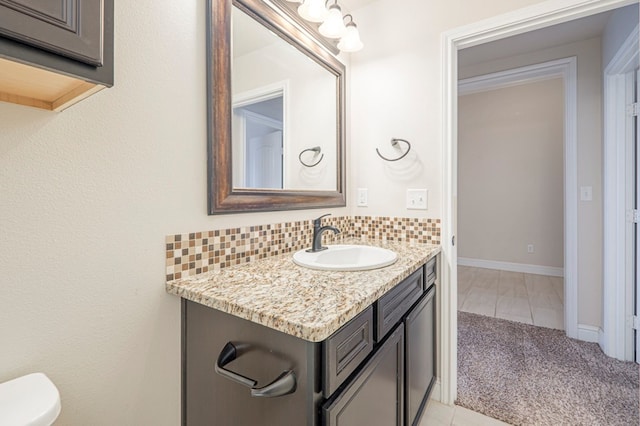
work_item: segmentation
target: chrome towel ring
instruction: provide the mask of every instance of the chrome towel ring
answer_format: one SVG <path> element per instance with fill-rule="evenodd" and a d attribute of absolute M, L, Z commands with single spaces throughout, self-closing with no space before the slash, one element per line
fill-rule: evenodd
<path fill-rule="evenodd" d="M 309 164 L 305 163 L 302 159 L 302 155 L 306 152 L 315 152 L 314 157 L 316 157 L 321 153 L 321 149 L 320 145 L 315 147 L 309 148 L 304 150 L 300 152 L 299 156 L 299 160 L 303 166 L 311 168 L 312 167 L 314 167 L 319 164 L 322 160 L 325 154 L 321 154 L 319 159 L 314 163 L 313 164 Z"/>

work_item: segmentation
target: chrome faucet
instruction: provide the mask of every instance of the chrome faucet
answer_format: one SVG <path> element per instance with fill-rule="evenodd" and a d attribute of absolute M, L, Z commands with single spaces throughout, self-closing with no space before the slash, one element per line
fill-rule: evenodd
<path fill-rule="evenodd" d="M 335 227 L 331 226 L 321 226 L 321 222 L 322 218 L 331 215 L 329 214 L 325 214 L 313 220 L 313 224 L 314 228 L 313 234 L 312 247 L 306 250 L 308 252 L 316 252 L 328 249 L 322 245 L 322 234 L 326 231 L 331 231 L 335 233 L 335 234 L 339 234 L 341 231 Z"/>

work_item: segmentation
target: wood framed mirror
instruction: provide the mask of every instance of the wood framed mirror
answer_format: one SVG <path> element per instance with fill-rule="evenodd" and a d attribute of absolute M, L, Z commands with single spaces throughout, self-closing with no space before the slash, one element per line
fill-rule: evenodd
<path fill-rule="evenodd" d="M 208 214 L 287 210 L 345 206 L 345 66 L 314 39 L 291 21 L 291 16 L 261 0 L 208 0 L 207 76 L 208 116 Z"/>

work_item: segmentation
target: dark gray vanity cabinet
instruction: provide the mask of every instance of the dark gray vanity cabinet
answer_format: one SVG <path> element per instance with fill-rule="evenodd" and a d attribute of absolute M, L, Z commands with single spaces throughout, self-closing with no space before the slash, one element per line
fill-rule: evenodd
<path fill-rule="evenodd" d="M 192 426 L 242 426 L 263 425 L 276 426 L 283 425 L 318 426 L 318 405 L 322 399 L 321 370 L 321 344 L 309 342 L 203 305 L 183 299 L 182 317 L 182 424 Z M 277 381 L 285 374 L 292 371 L 295 378 L 295 385 L 289 394 L 278 396 L 253 396 L 253 387 L 258 388 Z M 216 365 L 227 343 L 233 343 L 237 349 L 235 359 L 227 364 L 224 368 L 256 383 L 251 387 L 251 382 L 240 383 L 216 372 Z"/>
<path fill-rule="evenodd" d="M 436 333 L 435 300 L 439 256 L 435 256 L 374 303 L 375 342 L 373 354 L 360 368 L 358 373 L 324 403 L 322 409 L 324 426 L 349 426 L 368 425 L 372 426 L 403 425 L 413 426 L 418 424 L 435 380 Z M 352 324 L 351 329 L 358 325 Z M 355 336 L 359 334 L 348 332 Z"/>
<path fill-rule="evenodd" d="M 435 298 L 436 287 L 432 286 L 429 290 L 405 317 L 404 323 L 406 331 L 405 375 L 406 425 L 416 425 L 425 406 L 435 379 Z"/>
<path fill-rule="evenodd" d="M 61 110 L 102 88 L 112 86 L 114 77 L 113 64 L 114 48 L 114 0 L 0 0 L 0 100 L 52 110 Z"/>
<path fill-rule="evenodd" d="M 241 318 L 183 299 L 182 384 L 183 425 L 245 425 L 368 426 L 417 425 L 435 379 L 435 299 L 438 271 L 437 255 L 322 342 L 310 342 Z"/>
<path fill-rule="evenodd" d="M 325 403 L 322 408 L 323 425 L 329 426 L 394 425 L 403 425 L 404 412 L 403 408 L 404 390 L 404 327 L 401 323 L 359 371 L 337 395 Z"/>
<path fill-rule="evenodd" d="M 435 297 L 438 278 L 439 256 L 436 256 L 383 296 L 375 304 L 376 342 L 385 339 L 389 330 L 400 322 L 404 325 L 404 401 L 405 407 L 404 414 L 405 420 L 403 424 L 411 426 L 418 423 L 427 401 L 435 380 L 436 332 Z"/>

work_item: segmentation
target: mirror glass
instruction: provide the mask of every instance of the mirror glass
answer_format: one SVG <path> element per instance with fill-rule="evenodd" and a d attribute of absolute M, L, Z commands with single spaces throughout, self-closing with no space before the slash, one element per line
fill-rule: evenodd
<path fill-rule="evenodd" d="M 208 213 L 216 214 L 338 207 L 346 206 L 345 157 L 345 65 L 322 43 L 322 39 L 313 30 L 304 30 L 296 15 L 288 15 L 274 3 L 261 0 L 208 0 L 207 43 L 209 54 L 207 58 L 207 130 Z"/>
<path fill-rule="evenodd" d="M 338 187 L 338 168 L 337 153 L 338 139 L 336 111 L 338 82 L 337 76 L 234 5 L 231 15 L 232 29 L 231 35 L 232 143 L 232 185 L 237 189 L 304 190 L 336 191 Z"/>

